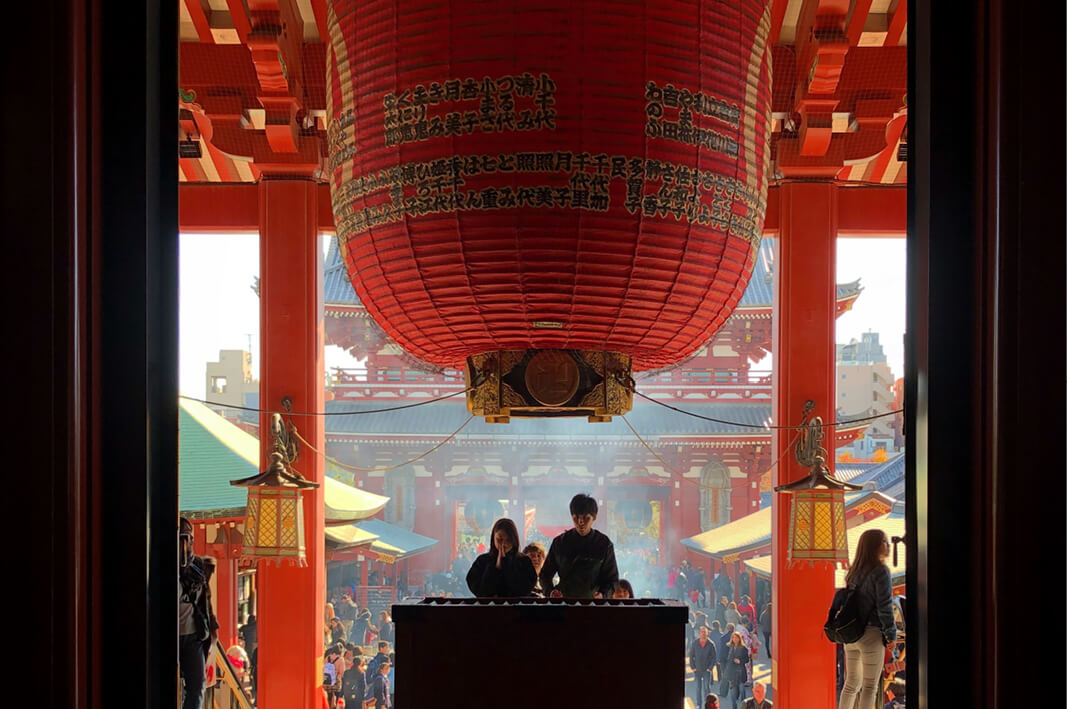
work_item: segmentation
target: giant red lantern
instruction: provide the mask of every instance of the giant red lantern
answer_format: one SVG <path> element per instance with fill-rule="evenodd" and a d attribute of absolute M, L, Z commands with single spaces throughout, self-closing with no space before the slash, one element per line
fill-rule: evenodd
<path fill-rule="evenodd" d="M 356 291 L 372 316 L 402 348 L 437 366 L 466 365 L 473 389 L 468 402 L 474 412 L 496 419 L 541 412 L 604 415 L 629 409 L 629 372 L 675 364 L 705 343 L 732 311 L 746 287 L 763 225 L 770 140 L 770 9 L 766 0 L 662 0 L 652 3 L 623 0 L 333 0 L 329 17 L 329 116 L 330 176 L 337 229 Z"/>

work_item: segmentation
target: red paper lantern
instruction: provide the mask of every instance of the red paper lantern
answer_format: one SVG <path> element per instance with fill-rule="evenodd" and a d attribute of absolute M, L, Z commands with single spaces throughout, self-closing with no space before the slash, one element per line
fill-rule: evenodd
<path fill-rule="evenodd" d="M 650 4 L 615 0 L 483 1 L 333 0 L 329 13 L 329 111 L 330 176 L 337 229 L 357 293 L 375 320 L 407 351 L 438 366 L 458 366 L 473 354 L 549 349 L 619 353 L 638 370 L 675 364 L 703 345 L 731 313 L 747 284 L 763 225 L 770 140 L 770 7 L 765 0 L 662 0 Z"/>

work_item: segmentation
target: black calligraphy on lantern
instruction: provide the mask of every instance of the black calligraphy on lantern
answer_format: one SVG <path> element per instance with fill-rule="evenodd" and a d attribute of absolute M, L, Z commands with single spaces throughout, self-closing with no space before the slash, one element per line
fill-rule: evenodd
<path fill-rule="evenodd" d="M 742 181 L 708 170 L 642 157 L 555 151 L 508 154 L 456 155 L 419 163 L 406 163 L 351 179 L 334 192 L 334 209 L 340 231 L 356 233 L 410 218 L 442 213 L 519 208 L 561 208 L 605 212 L 611 211 L 614 199 L 622 198 L 622 206 L 628 214 L 664 218 L 702 225 L 757 243 L 761 235 L 761 216 L 765 211 L 765 198 Z M 530 175 L 539 175 L 539 184 L 526 185 Z"/>
<path fill-rule="evenodd" d="M 521 75 L 446 80 L 387 94 L 383 97 L 385 146 L 392 146 L 438 138 L 484 133 L 519 131 L 555 130 L 557 117 L 555 105 L 556 84 L 548 74 L 542 73 L 536 76 L 527 72 Z"/>
<path fill-rule="evenodd" d="M 740 126 L 741 112 L 740 108 L 721 99 L 702 92 L 693 92 L 685 88 L 676 88 L 672 83 L 661 86 L 650 80 L 646 85 L 645 95 L 646 107 L 646 137 L 659 138 L 718 152 L 737 159 L 739 152 L 739 144 L 735 138 L 704 125 L 698 125 L 695 116 L 710 118 L 735 130 Z"/>

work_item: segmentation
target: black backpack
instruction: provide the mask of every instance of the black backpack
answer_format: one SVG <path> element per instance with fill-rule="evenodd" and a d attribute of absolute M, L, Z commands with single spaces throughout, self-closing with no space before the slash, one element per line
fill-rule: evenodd
<path fill-rule="evenodd" d="M 857 642 L 863 635 L 866 629 L 867 623 L 873 609 L 873 604 L 869 595 L 856 587 L 847 587 L 836 590 L 823 630 L 826 636 L 831 642 L 845 644 Z"/>

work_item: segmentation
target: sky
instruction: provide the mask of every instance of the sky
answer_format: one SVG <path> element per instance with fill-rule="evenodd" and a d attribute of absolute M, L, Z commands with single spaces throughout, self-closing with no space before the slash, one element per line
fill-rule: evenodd
<path fill-rule="evenodd" d="M 259 300 L 252 288 L 258 272 L 258 237 L 254 234 L 199 234 L 182 234 L 180 244 L 180 393 L 204 399 L 206 362 L 218 360 L 219 349 L 251 349 L 253 372 L 259 372 Z M 905 241 L 898 238 L 838 239 L 837 282 L 847 282 L 859 278 L 864 289 L 853 308 L 837 320 L 836 335 L 837 343 L 846 343 L 871 329 L 878 333 L 894 377 L 903 377 L 903 338 L 905 318 Z M 325 353 L 327 367 L 339 366 L 354 367 L 358 362 L 340 348 L 328 346 Z"/>

